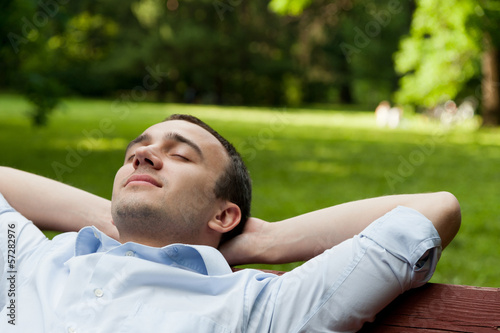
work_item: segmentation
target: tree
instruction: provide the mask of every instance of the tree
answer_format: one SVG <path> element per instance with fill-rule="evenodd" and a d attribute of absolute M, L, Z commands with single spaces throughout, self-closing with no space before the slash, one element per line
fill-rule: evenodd
<path fill-rule="evenodd" d="M 303 72 L 304 99 L 308 102 L 321 101 L 375 105 L 381 100 L 390 98 L 397 85 L 397 77 L 391 55 L 397 49 L 400 37 L 408 31 L 411 14 L 413 10 L 411 2 L 378 0 L 339 0 L 334 2 L 323 0 L 271 0 L 269 7 L 280 14 L 295 17 L 300 28 L 296 48 L 295 56 Z M 332 94 L 338 96 L 336 100 L 329 99 Z"/>
<path fill-rule="evenodd" d="M 482 1 L 482 7 L 475 8 L 478 14 L 477 24 L 481 25 L 484 31 L 483 40 L 482 73 L 482 104 L 483 126 L 500 126 L 500 56 L 498 52 L 500 45 L 500 33 L 499 29 L 500 15 L 499 1 Z"/>
<path fill-rule="evenodd" d="M 7 85 L 10 89 L 14 88 L 24 93 L 33 106 L 29 113 L 34 125 L 40 126 L 46 123 L 49 115 L 57 105 L 63 88 L 51 74 L 57 64 L 51 49 L 46 47 L 46 41 L 56 25 L 49 19 L 54 9 L 46 6 L 39 6 L 35 2 L 23 1 L 5 1 L 3 5 L 3 9 L 0 15 L 1 21 L 5 24 L 1 24 L 2 42 L 0 46 L 0 62 L 5 81 L 0 84 Z"/>
<path fill-rule="evenodd" d="M 498 57 L 494 54 L 496 41 L 491 42 L 490 31 L 498 31 L 498 20 L 492 20 L 493 10 L 486 11 L 476 0 L 419 0 L 412 21 L 410 35 L 402 40 L 399 51 L 395 54 L 395 62 L 397 71 L 403 75 L 400 81 L 400 88 L 395 95 L 395 99 L 400 103 L 432 108 L 449 99 L 460 98 L 480 90 L 475 88 L 476 83 L 481 77 L 481 68 L 483 68 L 483 112 L 485 124 L 498 124 L 498 114 L 500 114 L 500 106 L 498 102 L 498 87 L 494 86 L 498 84 Z M 490 1 L 482 4 L 490 4 L 494 1 Z"/>
<path fill-rule="evenodd" d="M 81 1 L 77 3 L 62 4 L 56 1 L 8 1 L 3 4 L 5 10 L 0 17 L 5 24 L 2 26 L 4 34 L 0 48 L 0 62 L 3 66 L 6 80 L 0 84 L 19 91 L 24 94 L 33 106 L 29 113 L 35 126 L 46 125 L 50 114 L 57 106 L 61 97 L 70 93 L 75 86 L 82 87 L 88 81 L 83 73 L 90 63 L 99 59 L 110 40 L 107 35 L 112 34 L 112 22 L 101 16 L 92 14 L 84 9 L 90 2 Z M 81 75 L 81 80 L 75 80 L 75 74 Z"/>
<path fill-rule="evenodd" d="M 8 24 L 0 26 L 6 34 L 11 30 L 18 34 L 19 53 L 14 55 L 10 45 L 0 47 L 0 65 L 6 74 L 0 82 L 4 88 L 17 80 L 17 89 L 26 93 L 46 111 L 56 105 L 58 96 L 70 94 L 89 96 L 117 96 L 125 102 L 155 99 L 159 101 L 280 106 L 307 103 L 354 103 L 375 104 L 391 95 L 397 81 L 390 54 L 396 49 L 400 35 L 407 31 L 411 9 L 409 2 L 388 2 L 384 0 L 340 0 L 333 2 L 326 0 L 273 0 L 269 6 L 266 2 L 248 2 L 240 0 L 205 0 L 181 2 L 174 0 L 111 0 L 98 2 L 90 0 L 68 2 L 27 0 L 19 1 L 8 0 L 8 10 L 1 13 L 9 12 Z M 34 22 L 34 28 L 23 28 L 25 17 Z M 152 75 L 156 78 L 155 83 L 146 79 Z M 38 117 L 40 123 L 47 118 Z"/>

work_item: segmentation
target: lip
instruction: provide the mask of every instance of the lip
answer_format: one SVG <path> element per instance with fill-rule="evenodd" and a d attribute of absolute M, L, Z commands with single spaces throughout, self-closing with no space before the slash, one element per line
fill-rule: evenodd
<path fill-rule="evenodd" d="M 125 183 L 124 187 L 131 183 L 145 183 L 153 185 L 157 187 L 162 187 L 162 185 L 152 177 L 148 175 L 131 175 L 133 176 L 129 177 Z"/>

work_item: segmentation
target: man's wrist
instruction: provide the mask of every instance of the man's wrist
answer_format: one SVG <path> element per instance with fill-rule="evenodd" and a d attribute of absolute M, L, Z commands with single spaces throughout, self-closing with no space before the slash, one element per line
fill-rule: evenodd
<path fill-rule="evenodd" d="M 282 263 L 282 248 L 280 238 L 284 235 L 281 231 L 281 226 L 279 222 L 275 222 L 273 223 L 265 223 L 262 227 L 261 233 L 260 231 L 257 237 L 259 238 L 255 240 L 256 247 L 255 245 L 253 256 L 255 262 L 266 264 L 273 264 Z"/>

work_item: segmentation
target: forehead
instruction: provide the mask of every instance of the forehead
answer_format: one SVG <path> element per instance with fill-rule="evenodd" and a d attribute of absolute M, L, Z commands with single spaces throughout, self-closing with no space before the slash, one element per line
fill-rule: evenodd
<path fill-rule="evenodd" d="M 204 155 L 210 156 L 210 154 L 215 154 L 218 159 L 225 159 L 227 156 L 226 150 L 219 141 L 219 140 L 206 130 L 195 124 L 182 120 L 168 120 L 151 126 L 142 133 L 151 136 L 153 140 L 161 140 L 167 136 L 173 134 L 177 134 L 191 141 L 199 147 Z"/>

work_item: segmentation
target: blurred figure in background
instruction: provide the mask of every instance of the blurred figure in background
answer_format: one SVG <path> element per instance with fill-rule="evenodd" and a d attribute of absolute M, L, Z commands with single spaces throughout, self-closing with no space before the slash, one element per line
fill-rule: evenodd
<path fill-rule="evenodd" d="M 390 102 L 383 100 L 385 101 L 381 101 L 375 110 L 376 123 L 378 127 L 382 127 L 397 128 L 400 124 L 403 112 L 402 108 L 398 106 L 391 107 Z"/>

